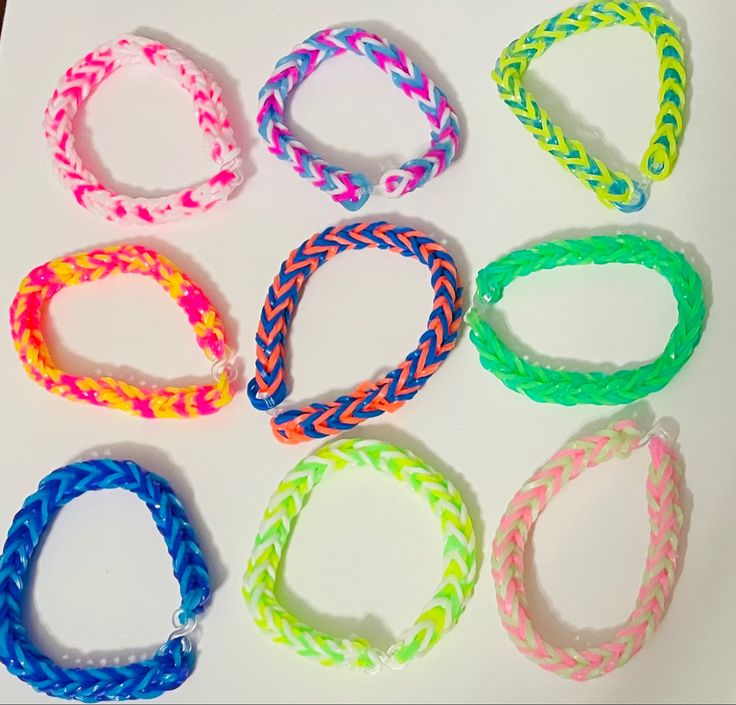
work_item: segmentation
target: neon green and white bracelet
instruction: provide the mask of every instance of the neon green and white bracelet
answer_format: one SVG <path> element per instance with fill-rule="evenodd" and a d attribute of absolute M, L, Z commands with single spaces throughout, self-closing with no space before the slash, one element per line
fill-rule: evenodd
<path fill-rule="evenodd" d="M 257 626 L 276 642 L 285 644 L 300 655 L 313 659 L 326 666 L 348 667 L 374 674 L 385 666 L 398 669 L 430 650 L 458 621 L 473 590 L 477 577 L 475 536 L 468 511 L 458 491 L 440 474 L 411 453 L 379 441 L 358 439 L 342 439 L 325 446 L 296 465 L 280 483 L 265 512 L 243 580 L 243 596 Z M 406 484 L 428 503 L 440 521 L 443 538 L 443 575 L 439 586 L 412 626 L 385 653 L 373 647 L 364 639 L 332 636 L 302 622 L 281 605 L 275 595 L 276 581 L 282 555 L 295 521 L 316 485 L 330 473 L 342 470 L 350 466 L 373 469 Z"/>

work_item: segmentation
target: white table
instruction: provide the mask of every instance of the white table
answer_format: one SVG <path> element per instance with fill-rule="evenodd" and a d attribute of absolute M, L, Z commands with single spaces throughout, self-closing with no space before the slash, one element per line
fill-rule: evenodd
<path fill-rule="evenodd" d="M 320 668 L 262 637 L 246 613 L 238 586 L 263 509 L 282 475 L 319 443 L 280 446 L 243 392 L 217 416 L 191 421 L 148 421 L 55 398 L 25 378 L 7 331 L 0 339 L 3 388 L 1 530 L 47 471 L 95 453 L 132 458 L 171 480 L 197 522 L 218 589 L 199 633 L 198 667 L 191 680 L 161 702 L 482 702 L 723 702 L 736 696 L 733 641 L 736 528 L 733 428 L 736 393 L 733 352 L 736 307 L 732 119 L 736 106 L 731 48 L 736 2 L 673 0 L 673 11 L 686 28 L 692 66 L 692 107 L 679 162 L 669 181 L 654 185 L 647 209 L 629 216 L 608 210 L 540 150 L 496 95 L 489 73 L 502 47 L 567 2 L 365 3 L 323 0 L 300 4 L 130 0 L 119 2 L 10 0 L 0 43 L 0 209 L 5 250 L 0 276 L 0 299 L 6 307 L 29 269 L 54 257 L 113 242 L 138 241 L 157 247 L 195 277 L 218 303 L 251 376 L 259 306 L 282 259 L 311 233 L 336 223 L 382 218 L 424 229 L 444 241 L 456 256 L 469 289 L 476 270 L 509 250 L 546 238 L 624 231 L 657 236 L 690 255 L 707 282 L 713 302 L 704 339 L 690 362 L 665 390 L 634 406 L 639 418 L 670 417 L 679 424 L 690 507 L 684 565 L 669 613 L 651 643 L 624 669 L 582 686 L 544 672 L 515 651 L 497 618 L 488 557 L 491 538 L 506 504 L 534 469 L 580 430 L 624 413 L 624 409 L 541 405 L 512 392 L 481 368 L 467 334 L 426 389 L 400 411 L 359 427 L 353 435 L 384 438 L 419 454 L 458 483 L 475 515 L 482 559 L 478 589 L 457 629 L 408 670 L 371 677 Z M 61 72 L 96 45 L 132 30 L 172 44 L 215 74 L 222 86 L 246 159 L 246 182 L 237 197 L 219 210 L 168 227 L 123 229 L 79 209 L 52 172 L 40 126 L 44 107 Z M 454 99 L 465 132 L 461 158 L 444 175 L 399 202 L 374 197 L 358 215 L 349 214 L 268 154 L 255 129 L 256 94 L 277 59 L 319 27 L 342 24 L 364 26 L 400 44 Z M 322 485 L 298 525 L 285 568 L 285 601 L 300 616 L 336 633 L 363 635 L 383 646 L 414 618 L 438 580 L 441 544 L 433 516 L 407 492 L 367 474 L 350 473 Z M 42 549 L 29 612 L 39 643 L 55 658 L 147 652 L 165 639 L 178 592 L 162 542 L 140 501 L 117 491 L 79 498 L 61 513 Z M 568 642 L 605 638 L 633 607 L 646 551 L 645 452 L 626 463 L 603 466 L 566 489 L 540 520 L 534 543 L 533 604 L 548 637 Z M 431 292 L 424 268 L 388 253 L 344 254 L 312 278 L 291 336 L 293 401 L 328 398 L 404 358 L 424 328 Z M 642 268 L 613 266 L 548 272 L 514 284 L 502 302 L 515 336 L 535 351 L 555 359 L 619 365 L 658 356 L 676 317 L 667 282 Z M 651 39 L 638 29 L 616 28 L 565 41 L 530 69 L 529 79 L 568 132 L 584 136 L 594 151 L 636 165 L 647 143 L 656 110 L 657 62 Z M 57 359 L 75 372 L 109 371 L 159 380 L 202 380 L 209 374 L 183 316 L 151 280 L 119 277 L 61 293 L 50 308 Z M 196 182 L 210 173 L 186 94 L 143 66 L 121 72 L 102 85 L 81 113 L 80 148 L 106 179 L 129 192 L 150 193 Z M 424 147 L 429 131 L 419 112 L 368 62 L 345 56 L 322 67 L 294 96 L 292 119 L 303 138 L 332 159 L 376 173 Z M 0 702 L 48 702 L 2 670 Z"/>

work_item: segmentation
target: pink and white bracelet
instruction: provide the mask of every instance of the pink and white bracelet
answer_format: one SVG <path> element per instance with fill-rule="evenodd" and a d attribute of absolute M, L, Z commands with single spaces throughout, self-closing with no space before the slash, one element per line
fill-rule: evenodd
<path fill-rule="evenodd" d="M 666 433 L 657 429 L 643 436 L 632 420 L 627 420 L 570 443 L 544 465 L 527 481 L 508 506 L 494 539 L 491 559 L 499 612 L 504 626 L 517 648 L 544 669 L 577 681 L 583 681 L 603 675 L 623 665 L 638 652 L 655 631 L 665 612 L 676 580 L 679 544 L 683 521 L 680 474 L 676 450 L 670 444 Z M 529 615 L 524 581 L 525 553 L 528 540 L 538 517 L 555 494 L 584 471 L 613 458 L 626 458 L 633 451 L 648 444 L 651 457 L 646 488 L 650 528 L 650 540 L 643 580 L 634 609 L 626 622 L 609 642 L 582 650 L 558 647 L 549 643 L 537 632 Z"/>
<path fill-rule="evenodd" d="M 62 181 L 70 188 L 79 204 L 112 222 L 139 225 L 173 222 L 191 214 L 205 211 L 226 200 L 242 181 L 240 152 L 221 95 L 221 89 L 214 79 L 178 52 L 157 41 L 129 33 L 99 47 L 86 55 L 62 76 L 45 110 L 43 128 L 52 156 L 53 164 Z M 217 173 L 202 184 L 157 198 L 132 197 L 116 193 L 102 184 L 84 165 L 75 148 L 74 119 L 80 106 L 98 85 L 121 66 L 146 62 L 176 81 L 191 95 L 198 122 L 211 158 L 218 168 Z"/>

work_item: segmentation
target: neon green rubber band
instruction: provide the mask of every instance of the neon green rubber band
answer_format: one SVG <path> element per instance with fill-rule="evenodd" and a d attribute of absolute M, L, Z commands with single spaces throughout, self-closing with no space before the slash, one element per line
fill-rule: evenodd
<path fill-rule="evenodd" d="M 384 665 L 397 669 L 430 650 L 458 621 L 472 592 L 477 578 L 475 537 L 470 517 L 459 493 L 450 482 L 414 455 L 379 441 L 356 439 L 343 439 L 327 445 L 298 463 L 280 483 L 265 512 L 243 580 L 243 596 L 257 626 L 276 642 L 284 644 L 300 655 L 313 659 L 326 666 L 350 667 L 367 672 L 378 672 Z M 283 607 L 275 596 L 276 580 L 283 552 L 295 521 L 316 485 L 332 472 L 343 470 L 349 466 L 371 468 L 406 484 L 428 503 L 440 521 L 443 538 L 443 576 L 438 588 L 415 622 L 386 653 L 374 648 L 364 639 L 331 636 L 303 623 Z"/>
<path fill-rule="evenodd" d="M 658 241 L 632 235 L 617 235 L 553 241 L 515 251 L 488 265 L 477 274 L 475 304 L 466 315 L 471 340 L 478 350 L 482 366 L 494 374 L 508 387 L 537 401 L 568 405 L 587 404 L 608 405 L 629 403 L 663 388 L 690 358 L 702 335 L 706 314 L 701 278 L 681 253 L 669 250 Z M 663 352 L 656 360 L 635 369 L 622 369 L 612 373 L 559 370 L 530 363 L 512 351 L 501 339 L 482 315 L 482 309 L 497 302 L 502 298 L 505 287 L 518 277 L 560 266 L 610 263 L 639 264 L 656 271 L 669 281 L 678 306 L 678 321 Z"/>

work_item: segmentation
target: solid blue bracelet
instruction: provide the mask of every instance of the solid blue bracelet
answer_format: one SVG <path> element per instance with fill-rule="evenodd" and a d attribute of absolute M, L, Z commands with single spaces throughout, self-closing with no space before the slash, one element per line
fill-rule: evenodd
<path fill-rule="evenodd" d="M 193 529 L 180 502 L 166 480 L 141 468 L 134 462 L 103 459 L 74 463 L 54 471 L 42 480 L 37 491 L 28 497 L 12 522 L 0 559 L 0 660 L 10 672 L 39 691 L 55 697 L 84 702 L 116 701 L 154 698 L 181 685 L 194 669 L 195 657 L 189 636 L 196 624 L 196 616 L 202 612 L 210 596 L 210 577 Z M 174 574 L 180 584 L 181 604 L 175 615 L 176 629 L 149 660 L 114 667 L 63 668 L 41 652 L 32 642 L 22 619 L 25 586 L 36 550 L 47 528 L 60 508 L 73 499 L 89 491 L 117 488 L 134 492 L 148 507 L 173 561 Z"/>

